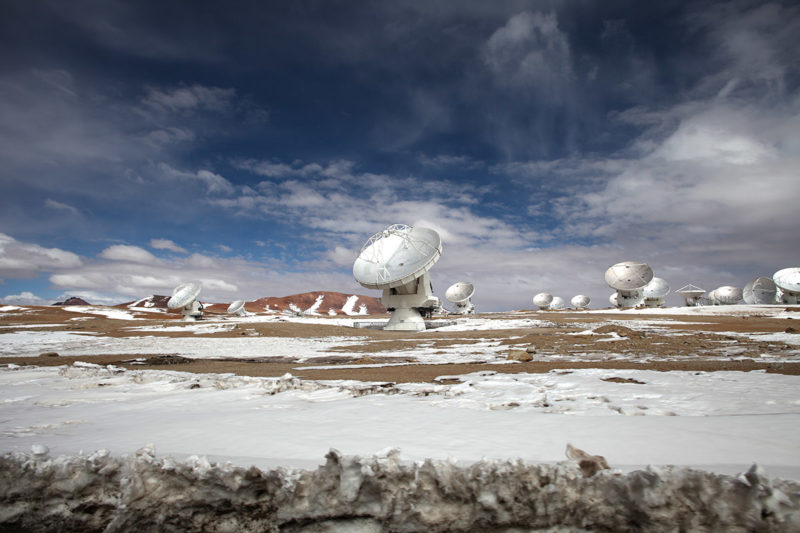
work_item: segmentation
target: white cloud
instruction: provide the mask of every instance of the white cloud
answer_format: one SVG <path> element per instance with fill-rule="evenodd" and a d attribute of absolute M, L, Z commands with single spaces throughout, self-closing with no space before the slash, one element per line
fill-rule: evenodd
<path fill-rule="evenodd" d="M 7 295 L 1 299 L 0 299 L 3 303 L 13 305 L 47 305 L 49 302 L 28 291 L 24 291 L 19 294 Z"/>
<path fill-rule="evenodd" d="M 35 277 L 39 272 L 78 267 L 84 264 L 79 256 L 71 252 L 55 248 L 48 248 L 33 244 L 21 242 L 4 233 L 0 233 L 0 277 L 21 278 Z"/>
<path fill-rule="evenodd" d="M 157 239 L 155 238 L 150 240 L 150 246 L 155 249 L 160 249 L 167 250 L 178 253 L 187 253 L 186 249 L 180 246 L 173 241 L 168 239 Z"/>
<path fill-rule="evenodd" d="M 146 95 L 143 99 L 143 104 L 152 108 L 177 112 L 184 112 L 202 109 L 216 111 L 224 111 L 231 106 L 236 93 L 235 89 L 227 89 L 215 87 L 209 87 L 195 84 L 195 85 L 164 90 L 149 88 Z"/>
<path fill-rule="evenodd" d="M 101 252 L 98 256 L 113 261 L 121 261 L 146 264 L 158 263 L 159 261 L 155 256 L 146 250 L 137 246 L 127 245 L 112 245 Z"/>
<path fill-rule="evenodd" d="M 80 211 L 73 206 L 60 202 L 48 198 L 45 202 L 45 206 L 52 209 L 63 211 L 67 212 L 74 215 L 79 215 Z"/>

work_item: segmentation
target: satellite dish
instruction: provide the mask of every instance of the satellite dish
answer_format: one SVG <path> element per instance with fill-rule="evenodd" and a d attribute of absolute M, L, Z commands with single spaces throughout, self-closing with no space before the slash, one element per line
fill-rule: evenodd
<path fill-rule="evenodd" d="M 395 224 L 372 236 L 364 245 L 354 263 L 353 274 L 356 281 L 366 288 L 384 290 L 380 302 L 393 314 L 384 329 L 389 330 L 420 331 L 426 329 L 422 313 L 429 315 L 441 305 L 439 299 L 434 296 L 428 272 L 440 257 L 442 250 L 441 238 L 436 231 L 428 228 Z"/>
<path fill-rule="evenodd" d="M 471 298 L 474 293 L 474 285 L 469 282 L 457 282 L 449 287 L 445 293 L 445 298 L 450 302 L 455 304 L 454 314 L 474 314 L 475 308 L 471 301 Z"/>
<path fill-rule="evenodd" d="M 664 299 L 671 289 L 668 284 L 663 278 L 653 277 L 649 283 L 642 289 L 644 298 L 644 303 L 646 307 L 659 307 L 663 305 Z"/>
<path fill-rule="evenodd" d="M 237 300 L 232 302 L 228 308 L 226 313 L 238 316 L 246 316 L 247 312 L 245 309 L 245 300 Z"/>
<path fill-rule="evenodd" d="M 741 288 L 730 286 L 722 286 L 712 291 L 709 296 L 714 305 L 733 305 L 742 300 L 743 292 Z"/>
<path fill-rule="evenodd" d="M 613 292 L 609 297 L 609 302 L 612 306 L 617 307 L 619 307 L 617 299 L 618 298 L 618 294 L 617 292 Z"/>
<path fill-rule="evenodd" d="M 684 299 L 686 306 L 696 306 L 699 304 L 702 297 L 705 293 L 705 290 L 696 286 L 689 284 L 676 291 L 676 293 L 681 295 Z"/>
<path fill-rule="evenodd" d="M 543 310 L 549 309 L 552 301 L 553 301 L 553 297 L 551 294 L 542 292 L 544 293 L 539 293 L 533 297 L 533 303 Z"/>
<path fill-rule="evenodd" d="M 580 294 L 575 296 L 571 299 L 571 303 L 574 308 L 578 309 L 582 309 L 587 307 L 590 302 L 590 298 L 585 295 Z"/>
<path fill-rule="evenodd" d="M 776 303 L 777 287 L 773 280 L 767 277 L 759 277 L 746 284 L 743 290 L 743 299 L 747 304 L 756 305 L 772 304 Z"/>
<path fill-rule="evenodd" d="M 639 262 L 628 261 L 616 264 L 608 268 L 605 274 L 605 280 L 608 285 L 617 290 L 617 305 L 620 307 L 634 307 L 642 304 L 644 300 L 643 289 L 653 278 L 653 271 L 647 264 Z"/>
<path fill-rule="evenodd" d="M 781 269 L 773 275 L 773 280 L 776 286 L 780 289 L 781 295 L 780 303 L 793 305 L 800 303 L 800 268 L 796 267 Z"/>
<path fill-rule="evenodd" d="M 549 309 L 553 310 L 557 310 L 564 309 L 566 305 L 566 303 L 564 299 L 560 297 L 556 296 L 554 296 L 550 304 Z"/>
<path fill-rule="evenodd" d="M 203 307 L 201 303 L 197 301 L 201 288 L 200 283 L 194 282 L 190 282 L 179 285 L 175 288 L 171 297 L 167 303 L 168 309 L 182 309 L 184 320 L 193 321 L 202 318 L 203 314 Z"/>

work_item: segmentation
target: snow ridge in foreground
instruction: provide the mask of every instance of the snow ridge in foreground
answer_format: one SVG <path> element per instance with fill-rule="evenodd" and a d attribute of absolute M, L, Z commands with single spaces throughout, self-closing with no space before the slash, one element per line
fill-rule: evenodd
<path fill-rule="evenodd" d="M 534 465 L 518 461 L 483 461 L 464 467 L 449 462 L 428 460 L 409 465 L 400 463 L 396 449 L 371 457 L 343 456 L 332 449 L 318 470 L 261 470 L 214 463 L 195 455 L 184 462 L 156 457 L 152 446 L 140 449 L 135 455 L 116 458 L 103 449 L 89 456 L 48 457 L 45 449 L 34 447 L 34 454 L 12 453 L 0 457 L 0 526 L 40 531 L 253 531 L 324 532 L 499 531 L 563 530 L 576 531 L 800 531 L 800 483 L 768 479 L 757 465 L 736 477 L 682 468 L 650 468 L 625 474 L 605 470 L 587 479 L 576 464 Z"/>

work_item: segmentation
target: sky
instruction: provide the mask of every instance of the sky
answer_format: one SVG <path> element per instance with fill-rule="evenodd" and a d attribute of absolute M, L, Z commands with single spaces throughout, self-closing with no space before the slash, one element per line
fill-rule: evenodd
<path fill-rule="evenodd" d="M 477 311 L 533 308 L 532 297 L 543 290 L 568 299 L 579 293 L 591 296 L 593 308 L 606 306 L 611 291 L 602 278 L 609 265 L 629 260 L 646 262 L 675 289 L 690 283 L 711 290 L 800 265 L 800 11 L 796 2 L 634 1 L 217 2 L 12 0 L 0 3 L 0 301 L 10 304 L 47 304 L 74 294 L 96 304 L 116 304 L 154 294 L 168 295 L 182 281 L 201 281 L 203 300 L 224 302 L 323 290 L 380 296 L 354 282 L 351 266 L 365 240 L 392 223 L 427 226 L 441 234 L 444 252 L 430 274 L 439 297 L 455 281 L 473 281 Z"/>

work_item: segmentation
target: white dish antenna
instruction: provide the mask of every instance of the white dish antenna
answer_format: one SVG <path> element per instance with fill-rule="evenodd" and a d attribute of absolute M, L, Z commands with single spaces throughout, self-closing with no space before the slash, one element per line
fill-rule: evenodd
<path fill-rule="evenodd" d="M 429 315 L 440 306 L 440 301 L 433 294 L 428 272 L 441 256 L 442 246 L 441 238 L 436 231 L 428 228 L 395 224 L 372 236 L 364 245 L 354 263 L 353 274 L 356 281 L 366 288 L 384 290 L 380 302 L 393 314 L 384 329 L 389 330 L 421 331 L 426 329 L 422 313 Z"/>
<path fill-rule="evenodd" d="M 647 264 L 639 262 L 629 261 L 625 261 L 614 265 L 608 268 L 605 274 L 605 281 L 612 288 L 616 289 L 617 293 L 617 307 L 634 307 L 640 305 L 644 302 L 643 288 L 653 279 L 653 271 Z"/>
<path fill-rule="evenodd" d="M 689 284 L 676 291 L 676 293 L 681 295 L 684 299 L 686 306 L 696 306 L 699 304 L 702 297 L 706 291 L 703 289 L 693 285 Z"/>
<path fill-rule="evenodd" d="M 549 309 L 554 310 L 558 310 L 563 309 L 566 307 L 566 303 L 564 299 L 558 296 L 554 296 L 550 304 Z"/>
<path fill-rule="evenodd" d="M 742 300 L 743 292 L 741 288 L 730 286 L 722 286 L 715 289 L 708 295 L 714 305 L 733 305 Z"/>
<path fill-rule="evenodd" d="M 649 283 L 642 289 L 644 298 L 644 303 L 646 307 L 659 307 L 663 305 L 664 299 L 670 291 L 670 286 L 663 278 L 653 277 Z"/>
<path fill-rule="evenodd" d="M 585 308 L 589 305 L 590 301 L 589 297 L 585 295 L 580 294 L 575 296 L 571 299 L 571 303 L 573 307 L 577 309 L 581 309 Z"/>
<path fill-rule="evenodd" d="M 239 316 L 243 316 L 247 315 L 245 308 L 245 300 L 236 300 L 230 304 L 227 310 L 228 314 Z"/>
<path fill-rule="evenodd" d="M 173 290 L 173 294 L 167 303 L 168 309 L 182 309 L 184 320 L 193 321 L 202 318 L 203 314 L 203 306 L 197 299 L 201 290 L 201 283 L 193 282 L 188 282 L 180 285 Z"/>
<path fill-rule="evenodd" d="M 743 290 L 743 299 L 745 303 L 752 305 L 757 305 L 772 304 L 776 303 L 777 287 L 773 280 L 767 277 L 759 277 L 746 284 Z"/>
<path fill-rule="evenodd" d="M 617 299 L 618 298 L 618 294 L 617 292 L 613 292 L 609 297 L 609 303 L 614 307 L 619 307 Z"/>
<path fill-rule="evenodd" d="M 773 280 L 776 286 L 780 289 L 781 295 L 780 303 L 793 305 L 800 303 L 800 268 L 796 267 L 791 267 L 780 270 L 773 275 Z"/>
<path fill-rule="evenodd" d="M 469 282 L 457 282 L 449 287 L 445 293 L 445 298 L 450 302 L 455 304 L 454 314 L 474 314 L 475 308 L 471 301 L 475 289 L 473 284 Z"/>
<path fill-rule="evenodd" d="M 544 310 L 549 309 L 552 301 L 553 301 L 553 294 L 543 292 L 536 294 L 533 298 L 533 303 L 541 309 Z"/>

